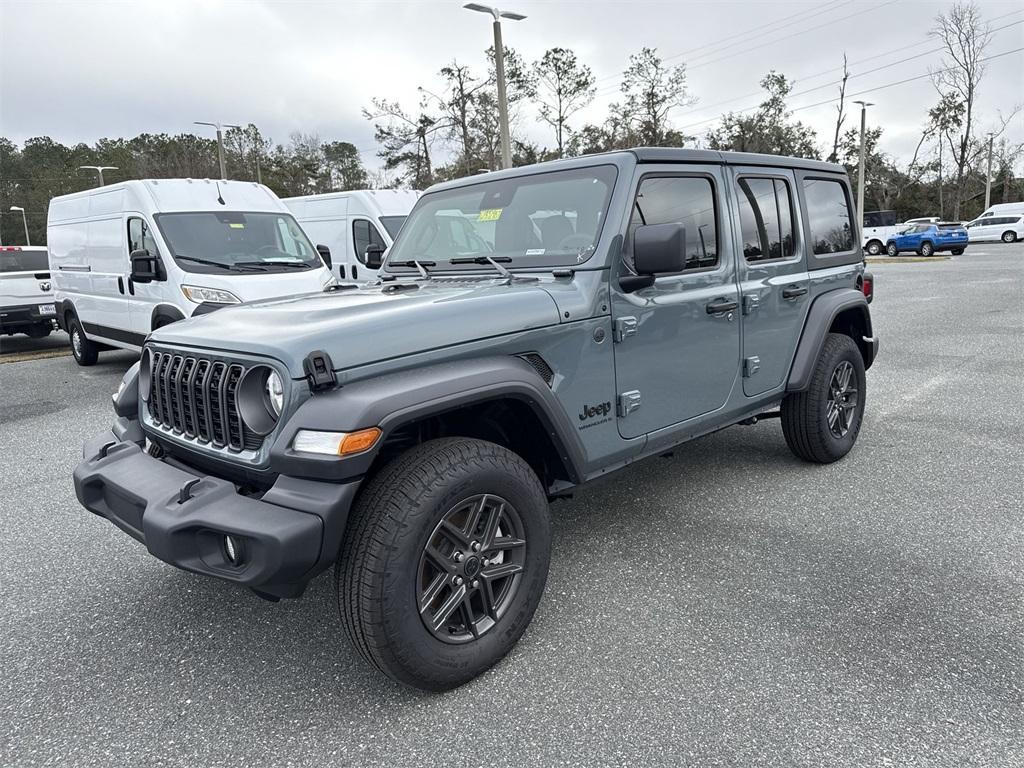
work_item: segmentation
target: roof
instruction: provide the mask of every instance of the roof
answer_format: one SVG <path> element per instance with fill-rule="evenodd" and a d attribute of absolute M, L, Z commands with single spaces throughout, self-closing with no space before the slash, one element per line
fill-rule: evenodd
<path fill-rule="evenodd" d="M 345 203 L 348 199 L 360 199 L 364 205 L 379 216 L 400 215 L 407 215 L 416 202 L 420 194 L 418 191 L 409 189 L 384 189 L 382 190 L 351 190 L 285 198 L 281 200 L 294 214 L 299 220 L 321 217 L 344 215 L 348 209 Z"/>

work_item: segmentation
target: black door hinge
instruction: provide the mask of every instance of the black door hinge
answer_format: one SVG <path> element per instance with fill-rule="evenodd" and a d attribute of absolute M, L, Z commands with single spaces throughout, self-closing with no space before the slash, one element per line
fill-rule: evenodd
<path fill-rule="evenodd" d="M 328 353 L 318 350 L 307 355 L 303 362 L 303 366 L 310 392 L 316 392 L 332 388 L 336 385 L 337 380 L 333 368 L 333 364 Z"/>

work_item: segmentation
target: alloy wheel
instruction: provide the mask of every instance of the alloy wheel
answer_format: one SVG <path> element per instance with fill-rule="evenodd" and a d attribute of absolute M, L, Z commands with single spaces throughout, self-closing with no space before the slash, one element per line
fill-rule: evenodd
<path fill-rule="evenodd" d="M 858 403 L 858 393 L 853 365 L 847 360 L 843 360 L 835 368 L 830 379 L 829 388 L 829 395 L 826 405 L 826 415 L 830 431 L 836 437 L 840 438 L 845 437 L 851 428 Z"/>
<path fill-rule="evenodd" d="M 420 558 L 417 580 L 417 606 L 423 623 L 434 636 L 447 643 L 464 643 L 474 641 L 493 628 L 512 604 L 522 579 L 527 544 L 521 519 L 514 507 L 504 499 L 492 494 L 480 494 L 461 501 L 445 514 L 428 538 Z"/>

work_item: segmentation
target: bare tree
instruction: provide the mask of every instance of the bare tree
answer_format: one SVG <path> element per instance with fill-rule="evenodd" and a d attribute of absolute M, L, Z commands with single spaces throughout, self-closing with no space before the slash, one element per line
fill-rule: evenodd
<path fill-rule="evenodd" d="M 962 130 L 956 142 L 947 134 L 956 170 L 953 207 L 953 218 L 959 218 L 964 189 L 965 173 L 971 162 L 974 151 L 974 111 L 978 88 L 985 71 L 982 61 L 984 52 L 992 37 L 991 26 L 983 20 L 978 6 L 972 2 L 958 2 L 947 13 L 936 16 L 936 24 L 929 34 L 941 42 L 945 53 L 941 69 L 932 72 L 933 83 L 943 98 L 952 93 L 962 105 Z"/>
<path fill-rule="evenodd" d="M 828 161 L 834 163 L 838 161 L 838 156 L 840 141 L 841 130 L 846 118 L 845 107 L 845 91 L 848 79 L 850 75 L 848 68 L 848 60 L 845 51 L 843 54 L 843 75 L 839 91 L 839 102 L 837 106 L 837 117 L 834 134 L 833 150 L 828 157 Z"/>
<path fill-rule="evenodd" d="M 630 56 L 629 64 L 624 73 L 621 89 L 624 97 L 623 111 L 634 124 L 633 129 L 640 143 L 650 146 L 681 146 L 687 138 L 671 127 L 668 116 L 672 109 L 694 104 L 697 100 L 687 94 L 685 65 L 681 64 L 673 67 L 666 67 L 655 49 L 645 47 L 638 53 Z"/>
<path fill-rule="evenodd" d="M 589 66 L 579 64 L 575 52 L 562 48 L 553 48 L 546 51 L 542 58 L 532 65 L 537 85 L 540 117 L 555 130 L 558 158 L 563 157 L 568 132 L 568 119 L 591 102 L 595 94 L 595 78 Z"/>

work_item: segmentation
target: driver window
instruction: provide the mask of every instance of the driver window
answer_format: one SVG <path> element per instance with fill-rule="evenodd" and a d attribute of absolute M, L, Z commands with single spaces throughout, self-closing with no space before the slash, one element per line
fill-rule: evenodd
<path fill-rule="evenodd" d="M 152 236 L 146 223 L 143 219 L 136 217 L 128 219 L 128 250 L 129 254 L 135 251 L 144 250 L 153 256 L 157 256 L 158 252 L 155 240 Z"/>
<path fill-rule="evenodd" d="M 372 244 L 379 245 L 383 248 L 387 246 L 381 235 L 374 225 L 369 221 L 364 219 L 355 219 L 353 222 L 353 235 L 355 254 L 359 262 L 365 264 L 365 253 L 368 246 Z"/>
<path fill-rule="evenodd" d="M 686 228 L 686 242 L 687 270 L 712 268 L 718 264 L 716 210 L 714 191 L 711 181 L 704 177 L 647 177 L 642 180 L 633 206 L 624 253 L 624 260 L 628 268 L 633 271 L 633 236 L 637 226 L 681 222 Z"/>

